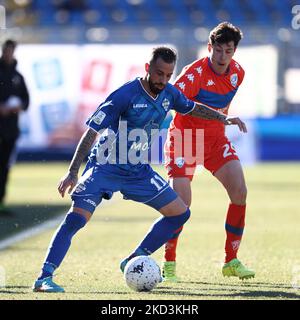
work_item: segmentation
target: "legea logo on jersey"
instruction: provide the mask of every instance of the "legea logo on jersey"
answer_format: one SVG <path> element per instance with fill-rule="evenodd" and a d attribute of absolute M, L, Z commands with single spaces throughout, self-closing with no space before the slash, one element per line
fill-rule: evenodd
<path fill-rule="evenodd" d="M 149 106 L 146 104 L 133 104 L 133 109 L 139 109 L 146 108 Z"/>
<path fill-rule="evenodd" d="M 235 73 L 230 76 L 230 81 L 232 86 L 235 87 L 237 86 L 238 79 L 238 75 Z"/>

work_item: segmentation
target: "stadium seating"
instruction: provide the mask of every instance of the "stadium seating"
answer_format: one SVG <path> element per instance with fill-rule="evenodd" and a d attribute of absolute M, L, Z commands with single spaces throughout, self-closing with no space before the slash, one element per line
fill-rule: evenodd
<path fill-rule="evenodd" d="M 114 26 L 118 25 L 135 26 L 149 26 L 153 25 L 160 26 L 199 26 L 204 25 L 209 27 L 216 24 L 221 21 L 228 20 L 232 21 L 236 24 L 243 25 L 255 24 L 259 26 L 267 26 L 278 23 L 282 26 L 286 26 L 290 25 L 291 15 L 291 8 L 295 1 L 291 0 L 287 1 L 277 0 L 251 0 L 246 1 L 232 0 L 117 0 L 51 0 L 47 1 L 41 0 L 26 0 L 22 1 L 8 1 L 7 10 L 8 16 L 14 16 L 9 21 L 22 26 L 28 24 L 28 13 L 34 17 L 30 22 L 40 26 L 70 25 L 87 26 L 99 25 Z M 25 11 L 24 19 L 20 18 Z M 17 15 L 19 19 L 15 18 Z"/>

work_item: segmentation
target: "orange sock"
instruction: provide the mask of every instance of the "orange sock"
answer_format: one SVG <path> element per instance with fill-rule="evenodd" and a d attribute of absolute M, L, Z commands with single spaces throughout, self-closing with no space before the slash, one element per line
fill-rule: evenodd
<path fill-rule="evenodd" d="M 165 244 L 165 256 L 164 254 L 165 261 L 176 261 L 176 251 L 179 234 L 180 234 L 183 228 L 183 226 L 182 226 L 174 232 L 174 234 L 170 240 Z"/>
<path fill-rule="evenodd" d="M 246 205 L 240 205 L 230 204 L 228 209 L 225 226 L 226 234 L 225 252 L 226 254 L 225 259 L 225 263 L 226 263 L 237 257 L 237 253 L 239 248 L 243 233 L 245 222 L 245 217 Z"/>

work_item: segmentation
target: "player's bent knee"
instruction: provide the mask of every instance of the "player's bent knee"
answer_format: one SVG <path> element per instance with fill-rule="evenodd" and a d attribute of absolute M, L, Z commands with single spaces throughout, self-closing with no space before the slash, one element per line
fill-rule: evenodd
<path fill-rule="evenodd" d="M 180 215 L 187 210 L 187 206 L 185 204 L 181 199 L 182 198 L 177 197 L 176 199 L 160 209 L 159 212 L 165 216 L 175 216 Z"/>
<path fill-rule="evenodd" d="M 180 215 L 182 218 L 183 224 L 188 221 L 191 215 L 191 212 L 189 208 L 187 208 L 187 210 L 181 215 Z"/>
<path fill-rule="evenodd" d="M 87 223 L 90 219 L 92 215 L 92 213 L 84 209 L 78 207 L 72 206 L 71 209 L 71 211 L 78 214 L 82 216 L 86 219 L 86 221 Z"/>
<path fill-rule="evenodd" d="M 84 227 L 87 222 L 86 218 L 82 215 L 75 212 L 69 212 L 66 217 L 62 226 L 67 232 L 70 237 L 71 237 L 79 230 Z"/>
<path fill-rule="evenodd" d="M 182 226 L 187 222 L 190 217 L 191 213 L 189 208 L 187 208 L 186 211 L 179 215 L 166 217 L 166 219 L 174 225 L 174 229 L 177 229 Z"/>

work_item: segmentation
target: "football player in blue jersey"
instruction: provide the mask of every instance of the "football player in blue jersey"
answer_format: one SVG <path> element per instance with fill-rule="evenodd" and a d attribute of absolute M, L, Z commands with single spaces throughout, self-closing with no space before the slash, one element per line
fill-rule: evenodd
<path fill-rule="evenodd" d="M 150 230 L 132 254 L 122 261 L 120 267 L 123 272 L 127 262 L 136 255 L 150 255 L 168 241 L 176 229 L 180 227 L 189 219 L 190 211 L 169 185 L 159 174 L 155 172 L 145 160 L 145 153 L 149 148 L 152 129 L 157 130 L 161 125 L 168 111 L 172 109 L 184 114 L 190 114 L 208 119 L 216 119 L 226 124 L 235 124 L 241 127 L 245 124 L 238 118 L 227 119 L 224 115 L 188 100 L 178 89 L 168 83 L 173 73 L 177 56 L 173 49 L 166 47 L 158 47 L 153 50 L 150 62 L 145 65 L 146 74 L 144 78 L 138 78 L 125 84 L 111 94 L 107 98 L 87 121 L 87 129 L 79 142 L 70 165 L 68 173 L 61 180 L 58 187 L 59 192 L 63 198 L 67 190 L 71 195 L 72 205 L 64 220 L 55 233 L 49 246 L 41 272 L 33 287 L 35 292 L 65 292 L 62 287 L 52 281 L 54 270 L 59 267 L 70 246 L 72 238 L 79 229 L 83 228 L 102 199 L 110 199 L 114 192 L 120 191 L 125 198 L 144 203 L 159 211 L 162 217 L 155 221 Z M 82 175 L 78 180 L 78 172 L 82 163 L 89 152 L 90 156 Z M 99 139 L 91 151 L 93 145 L 98 135 Z"/>

